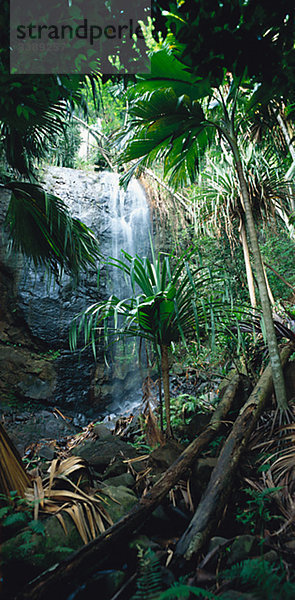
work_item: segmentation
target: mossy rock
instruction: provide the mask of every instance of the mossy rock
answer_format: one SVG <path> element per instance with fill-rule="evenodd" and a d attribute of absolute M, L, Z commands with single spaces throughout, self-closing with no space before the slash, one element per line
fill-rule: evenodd
<path fill-rule="evenodd" d="M 53 516 L 44 521 L 44 528 L 40 527 L 41 533 L 37 533 L 28 528 L 19 533 L 2 544 L 1 549 L 1 558 L 2 570 L 4 581 L 4 591 L 8 589 L 10 594 L 16 591 L 28 581 L 57 562 L 60 562 L 75 550 L 82 546 L 83 542 L 74 523 L 69 515 L 63 514 L 64 522 L 68 533 L 66 533 L 57 518 Z M 17 578 L 14 576 L 17 570 Z"/>
<path fill-rule="evenodd" d="M 105 507 L 108 513 L 111 517 L 114 523 L 122 517 L 137 503 L 138 499 L 133 490 L 123 485 L 116 486 L 112 485 L 109 485 L 102 488 L 100 495 L 104 498 L 107 503 Z"/>

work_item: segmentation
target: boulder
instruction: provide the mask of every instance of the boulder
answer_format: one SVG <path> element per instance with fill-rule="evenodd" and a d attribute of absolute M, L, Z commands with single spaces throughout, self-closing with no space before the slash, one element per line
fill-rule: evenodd
<path fill-rule="evenodd" d="M 27 447 L 31 444 L 39 442 L 43 440 L 57 440 L 63 437 L 73 435 L 77 433 L 76 428 L 68 421 L 67 421 L 47 410 L 41 410 L 32 414 L 28 412 L 18 419 L 4 425 L 8 433 L 21 455 L 23 455 Z"/>
<path fill-rule="evenodd" d="M 117 476 L 106 478 L 103 479 L 103 483 L 106 485 L 111 486 L 120 486 L 122 485 L 129 488 L 134 488 L 136 482 L 132 474 L 130 473 L 121 473 L 123 474 Z"/>
<path fill-rule="evenodd" d="M 168 440 L 164 445 L 160 447 L 155 449 L 149 456 L 148 463 L 155 473 L 160 473 L 167 470 L 167 469 L 179 456 L 183 450 L 183 446 L 174 440 Z"/>
<path fill-rule="evenodd" d="M 227 563 L 228 567 L 234 564 L 242 561 L 249 558 L 256 550 L 257 544 L 257 540 L 254 536 L 250 535 L 240 535 L 236 537 L 231 546 L 231 550 L 228 556 Z"/>
<path fill-rule="evenodd" d="M 40 533 L 36 533 L 29 529 L 24 530 L 14 537 L 8 540 L 1 545 L 1 553 L 2 573 L 4 581 L 4 595 L 9 589 L 9 597 L 13 595 L 28 581 L 57 562 L 61 561 L 74 551 L 84 544 L 72 520 L 69 515 L 63 514 L 64 519 L 67 531 L 67 534 L 56 517 L 51 517 L 44 522 L 44 528 L 40 527 Z M 15 575 L 17 570 L 17 578 Z"/>
<path fill-rule="evenodd" d="M 112 440 L 115 438 L 114 437 L 111 431 L 105 424 L 101 423 L 96 423 L 93 428 L 93 432 L 99 439 L 100 440 Z"/>
<path fill-rule="evenodd" d="M 130 445 L 116 437 L 112 436 L 111 438 L 91 440 L 87 440 L 73 449 L 72 453 L 77 456 L 81 457 L 98 472 L 102 473 L 110 463 L 116 460 L 124 469 L 119 472 L 112 473 L 115 476 L 127 471 L 127 465 L 122 462 L 128 458 L 133 458 L 137 456 L 136 450 Z M 107 476 L 111 476 L 110 472 Z"/>
<path fill-rule="evenodd" d="M 112 485 L 106 485 L 100 490 L 100 494 L 104 499 L 106 503 L 105 507 L 108 513 L 111 517 L 114 522 L 118 521 L 122 517 L 137 503 L 138 499 L 135 493 L 130 489 L 123 485 L 116 486 Z"/>

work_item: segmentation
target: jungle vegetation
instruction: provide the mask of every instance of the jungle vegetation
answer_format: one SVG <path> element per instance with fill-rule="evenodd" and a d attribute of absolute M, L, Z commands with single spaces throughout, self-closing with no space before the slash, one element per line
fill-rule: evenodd
<path fill-rule="evenodd" d="M 294 353 L 295 289 L 294 260 L 295 195 L 294 94 L 295 87 L 294 6 L 289 0 L 271 7 L 266 0 L 231 1 L 197 0 L 171 1 L 168 12 L 165 0 L 152 3 L 153 24 L 148 39 L 151 73 L 128 76 L 72 75 L 11 75 L 8 71 L 5 23 L 9 2 L 5 1 L 1 32 L 3 43 L 0 53 L 0 131 L 1 185 L 11 193 L 5 225 L 10 245 L 28 257 L 35 266 L 42 265 L 59 281 L 65 271 L 77 279 L 81 270 L 106 258 L 100 256 L 98 240 L 87 226 L 70 216 L 64 201 L 42 188 L 42 169 L 51 163 L 76 168 L 114 169 L 120 173 L 122 186 L 127 187 L 132 176 L 140 177 L 156 190 L 168 215 L 168 230 L 175 233 L 167 252 L 152 249 L 152 257 L 131 256 L 122 250 L 122 260 L 111 259 L 108 263 L 124 272 L 130 282 L 130 297 L 111 296 L 107 301 L 95 304 L 78 316 L 71 333 L 71 347 L 86 343 L 94 348 L 101 337 L 107 342 L 123 336 L 136 336 L 153 344 L 163 382 L 167 439 L 183 434 L 175 401 L 170 398 L 169 382 L 170 360 L 198 369 L 200 363 L 212 360 L 224 376 L 235 366 L 251 377 L 255 389 L 234 422 L 230 436 L 222 440 L 212 480 L 189 526 L 177 543 L 175 560 L 195 560 L 221 520 L 241 456 L 259 422 L 270 448 L 267 458 L 259 453 L 255 484 L 242 492 L 243 509 L 236 511 L 247 532 L 258 536 L 262 545 L 269 528 L 275 537 L 294 525 L 294 414 L 292 398 L 288 398 L 283 366 Z M 265 573 L 271 578 L 277 594 L 281 580 L 288 598 L 293 596 L 293 583 L 280 565 L 274 573 L 268 563 L 246 562 L 217 577 L 215 591 L 196 586 L 196 576 L 163 592 L 156 557 L 141 552 L 135 599 L 144 595 L 149 583 L 156 588 L 150 597 L 227 597 L 219 589 L 226 576 L 246 586 L 250 579 L 257 597 L 274 597 L 264 581 Z M 21 497 L 30 480 L 5 431 L 0 431 L 2 493 L 8 494 L 15 489 Z M 135 522 L 169 492 L 161 478 L 129 518 Z M 226 417 L 228 406 L 215 413 L 203 434 L 206 444 Z M 86 163 L 78 159 L 81 127 L 90 131 L 92 143 Z M 259 420 L 273 387 L 276 407 L 266 425 Z M 197 442 L 190 442 L 179 462 L 193 459 Z M 273 507 L 276 502 L 283 524 L 275 533 Z M 175 229 L 171 225 L 176 213 L 182 214 Z M 178 467 L 173 467 L 166 479 L 172 481 Z M 178 210 L 169 214 L 172 199 Z M 280 425 L 276 440 L 272 432 Z M 258 437 L 259 448 L 266 441 Z"/>

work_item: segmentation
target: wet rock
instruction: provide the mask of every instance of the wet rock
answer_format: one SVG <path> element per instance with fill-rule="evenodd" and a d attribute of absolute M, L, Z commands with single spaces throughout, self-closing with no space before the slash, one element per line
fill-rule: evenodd
<path fill-rule="evenodd" d="M 7 541 L 1 545 L 1 550 L 2 572 L 5 584 L 4 592 L 8 589 L 10 593 L 19 589 L 28 581 L 57 562 L 61 561 L 74 551 L 82 546 L 83 542 L 79 533 L 70 516 L 64 513 L 63 514 L 64 521 L 67 533 L 66 534 L 62 526 L 56 517 L 51 517 L 44 522 L 44 528 L 40 534 L 35 533 L 31 530 L 27 529 Z M 17 578 L 15 575 L 17 570 Z"/>
<path fill-rule="evenodd" d="M 262 560 L 266 561 L 271 563 L 276 562 L 279 560 L 279 556 L 277 552 L 274 550 L 270 550 L 264 554 L 263 555 Z"/>
<path fill-rule="evenodd" d="M 72 453 L 77 456 L 81 456 L 85 460 L 96 470 L 102 473 L 110 463 L 115 461 L 115 459 L 123 466 L 123 460 L 129 458 L 133 458 L 137 456 L 136 451 L 129 445 L 125 442 L 113 436 L 112 439 L 96 440 L 87 440 L 73 449 Z M 121 474 L 122 470 L 120 473 L 116 472 L 113 476 Z M 125 463 L 124 470 L 126 472 L 127 467 Z"/>
<path fill-rule="evenodd" d="M 285 542 L 284 547 L 290 551 L 295 552 L 295 539 L 291 539 L 293 540 L 289 540 Z"/>
<path fill-rule="evenodd" d="M 137 503 L 138 499 L 134 492 L 129 488 L 123 485 L 118 486 L 110 485 L 101 487 L 100 494 L 106 501 L 106 509 L 108 513 L 111 517 L 114 522 L 118 521 L 122 517 Z"/>
<path fill-rule="evenodd" d="M 0 345 L 0 365 L 1 381 L 0 388 L 2 391 L 2 396 L 10 395 L 12 390 L 24 399 L 46 400 L 51 399 L 56 387 L 57 373 L 53 362 L 24 347 L 16 347 L 10 345 Z"/>
<path fill-rule="evenodd" d="M 212 416 L 212 413 L 198 413 L 193 416 L 190 421 L 186 429 L 188 437 L 192 440 L 193 439 L 203 430 L 207 427 L 209 423 Z"/>
<path fill-rule="evenodd" d="M 209 543 L 208 549 L 208 553 L 213 552 L 213 550 L 218 549 L 224 546 L 228 540 L 227 538 L 220 536 L 216 536 L 212 537 Z"/>
<path fill-rule="evenodd" d="M 107 479 L 112 477 L 116 477 L 126 473 L 129 465 L 122 460 L 123 456 L 117 456 L 111 461 L 109 465 L 104 472 L 103 479 Z M 146 468 L 146 461 L 132 462 L 132 468 L 137 474 Z M 138 455 L 132 455 L 127 458 L 134 458 Z"/>
<path fill-rule="evenodd" d="M 162 472 L 166 470 L 178 457 L 182 453 L 183 447 L 179 443 L 174 440 L 169 440 L 163 446 L 156 449 L 150 454 L 148 461 L 154 472 Z"/>
<path fill-rule="evenodd" d="M 96 423 L 93 428 L 93 432 L 99 439 L 100 440 L 112 440 L 115 438 L 114 437 L 111 432 L 105 425 L 101 423 Z"/>
<path fill-rule="evenodd" d="M 132 538 L 129 544 L 129 547 L 137 549 L 139 547 L 143 549 L 147 549 L 149 548 L 153 550 L 156 550 L 161 549 L 161 546 L 156 542 L 152 540 L 146 535 L 136 535 L 138 536 Z"/>
<path fill-rule="evenodd" d="M 250 557 L 251 554 L 256 551 L 257 544 L 257 540 L 254 536 L 248 535 L 241 535 L 236 537 L 231 546 L 231 550 L 228 556 L 227 562 L 227 566 L 230 566 L 234 564 L 242 561 Z"/>
<path fill-rule="evenodd" d="M 118 486 L 122 485 L 129 488 L 134 488 L 136 483 L 134 478 L 132 474 L 130 473 L 121 473 L 123 474 L 112 477 L 104 478 L 103 481 L 105 485 L 112 486 Z"/>
<path fill-rule="evenodd" d="M 95 265 L 82 272 L 78 283 L 74 283 L 68 275 L 63 275 L 59 281 L 48 280 L 42 268 L 33 269 L 26 265 L 19 254 L 12 254 L 6 261 L 2 260 L 0 247 L 1 276 L 0 281 L 0 341 L 14 345 L 23 342 L 25 331 L 27 345 L 58 351 L 59 355 L 54 362 L 54 374 L 48 377 L 26 368 L 27 360 L 17 364 L 17 356 L 8 372 L 15 376 L 7 382 L 6 390 L 18 393 L 21 397 L 47 400 L 57 405 L 87 412 L 90 418 L 98 418 L 105 414 L 107 402 L 117 399 L 120 414 L 126 400 L 131 401 L 135 383 L 141 388 L 142 377 L 133 360 L 129 364 L 115 360 L 111 375 L 113 380 L 107 380 L 101 349 L 97 356 L 101 364 L 98 368 L 91 349 L 73 353 L 69 347 L 69 329 L 74 318 L 88 306 L 106 298 L 113 292 L 119 295 L 118 278 L 104 268 L 100 270 L 99 290 L 97 284 L 97 269 Z M 106 256 L 114 256 L 115 250 L 123 248 L 132 254 L 139 250 L 145 254 L 149 246 L 148 232 L 149 213 L 143 190 L 138 182 L 132 181 L 123 199 L 116 174 L 104 172 L 100 174 L 67 168 L 49 167 L 44 177 L 44 184 L 47 190 L 62 198 L 73 217 L 78 218 L 93 230 L 99 239 L 102 253 Z M 11 193 L 1 190 L 0 225 L 3 221 Z M 2 374 L 7 370 L 6 357 L 0 365 L 0 393 Z"/>
<path fill-rule="evenodd" d="M 55 453 L 54 449 L 52 447 L 44 445 L 38 451 L 38 456 L 47 460 L 50 461 L 54 459 Z"/>
<path fill-rule="evenodd" d="M 24 454 L 25 449 L 31 444 L 39 442 L 42 440 L 56 440 L 63 437 L 72 435 L 77 433 L 76 428 L 60 417 L 56 417 L 53 413 L 46 410 L 41 410 L 33 414 L 29 414 L 25 419 L 19 422 L 12 422 L 7 424 L 6 427 L 8 433 L 21 455 Z"/>
<path fill-rule="evenodd" d="M 208 560 L 209 568 L 214 569 L 216 568 L 221 553 L 225 552 L 225 549 L 227 545 L 228 539 L 224 537 L 220 536 L 215 536 L 213 537 L 212 537 L 209 543 L 207 554 L 207 556 L 211 553 L 212 553 L 212 557 Z"/>

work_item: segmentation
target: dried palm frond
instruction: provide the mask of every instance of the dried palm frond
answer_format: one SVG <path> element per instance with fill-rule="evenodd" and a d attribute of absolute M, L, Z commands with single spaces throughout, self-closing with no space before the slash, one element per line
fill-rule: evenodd
<path fill-rule="evenodd" d="M 4 495 L 9 499 L 10 497 L 10 492 L 16 491 L 19 496 L 23 498 L 27 488 L 32 485 L 30 476 L 28 474 L 25 469 L 20 456 L 12 441 L 2 425 L 0 423 L 0 493 Z"/>
<path fill-rule="evenodd" d="M 295 525 L 295 418 L 290 408 L 288 412 L 288 417 L 289 423 L 278 426 L 277 421 L 281 419 L 276 413 L 274 418 L 269 415 L 267 419 L 264 417 L 257 432 L 254 436 L 249 450 L 259 450 L 260 455 L 256 462 L 256 466 L 260 472 L 259 479 L 254 477 L 253 479 L 246 478 L 246 482 L 253 488 L 262 492 L 267 489 L 276 489 L 277 491 L 272 496 L 281 514 L 284 518 L 284 522 L 280 529 L 271 535 L 278 535 Z"/>
<path fill-rule="evenodd" d="M 90 494 L 85 492 L 80 486 L 82 477 L 81 473 L 76 485 L 69 477 L 75 473 L 86 471 L 86 466 L 83 460 L 79 457 L 72 456 L 62 461 L 58 459 L 53 460 L 50 467 L 48 475 L 42 480 L 40 475 L 34 478 L 33 483 L 33 489 L 28 489 L 26 493 L 26 499 L 34 505 L 34 517 L 37 521 L 40 512 L 50 514 L 56 515 L 66 533 L 66 525 L 62 513 L 68 513 L 73 520 L 82 539 L 85 544 L 92 540 L 100 533 L 105 531 L 105 525 L 110 526 L 114 523 L 103 505 L 106 501 L 96 490 Z"/>

